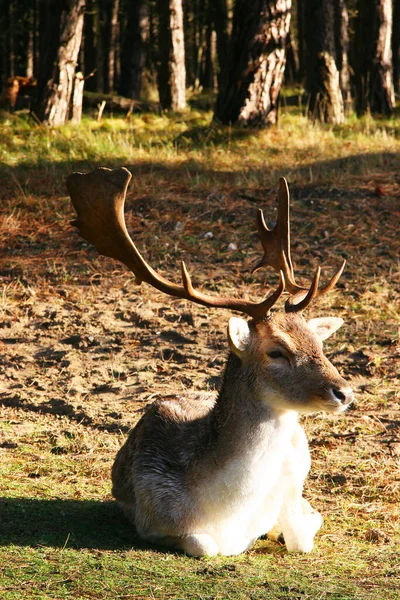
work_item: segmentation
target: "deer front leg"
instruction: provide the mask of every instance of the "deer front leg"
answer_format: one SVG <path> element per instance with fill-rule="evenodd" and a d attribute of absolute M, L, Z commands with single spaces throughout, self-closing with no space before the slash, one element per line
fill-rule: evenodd
<path fill-rule="evenodd" d="M 300 425 L 295 430 L 285 464 L 284 471 L 284 477 L 286 481 L 281 509 L 278 519 L 278 523 L 282 531 L 286 546 L 289 552 L 310 552 L 313 548 L 315 535 L 322 525 L 322 516 L 312 508 L 308 501 L 302 497 L 303 485 L 310 467 L 310 460 L 307 439 Z"/>
<path fill-rule="evenodd" d="M 291 493 L 282 508 L 278 521 L 281 528 L 288 552 L 311 552 L 313 548 L 315 535 L 322 525 L 322 518 L 321 514 L 313 509 L 308 502 L 300 497 L 300 501 L 296 498 Z M 307 502 L 307 513 L 303 508 L 303 502 Z"/>
<path fill-rule="evenodd" d="M 267 536 L 269 540 L 274 542 L 285 543 L 285 540 L 283 534 L 282 529 L 278 521 L 270 531 L 268 531 Z M 302 505 L 303 515 L 306 515 L 317 512 L 312 507 L 308 501 L 304 498 L 302 498 Z"/>

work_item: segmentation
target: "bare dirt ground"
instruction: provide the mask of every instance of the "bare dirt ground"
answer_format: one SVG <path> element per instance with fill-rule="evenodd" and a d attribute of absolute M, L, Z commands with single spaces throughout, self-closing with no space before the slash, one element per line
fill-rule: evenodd
<path fill-rule="evenodd" d="M 94 441 L 78 448 L 72 443 L 77 431 L 85 430 L 91 440 L 109 435 L 110 443 L 102 469 L 106 479 L 115 452 L 147 403 L 158 396 L 188 390 L 217 390 L 227 351 L 225 329 L 230 312 L 207 309 L 168 298 L 144 285 L 138 287 L 125 267 L 101 256 L 78 236 L 69 221 L 75 217 L 62 181 L 50 185 L 45 173 L 39 173 L 21 190 L 11 178 L 2 191 L 0 334 L 0 418 L 8 424 L 0 439 L 0 451 L 8 456 L 28 440 L 31 429 L 40 420 L 43 439 L 51 440 L 51 453 L 58 455 L 91 452 Z M 328 355 L 356 389 L 357 401 L 344 417 L 307 417 L 306 427 L 312 450 L 314 464 L 308 494 L 338 507 L 338 493 L 352 495 L 354 508 L 365 516 L 365 535 L 372 535 L 371 543 L 386 543 L 393 533 L 398 518 L 400 447 L 400 419 L 398 307 L 400 289 L 399 252 L 400 186 L 388 186 L 378 194 L 374 184 L 366 181 L 349 189 L 292 185 L 292 253 L 301 281 L 309 281 L 316 265 L 322 262 L 325 281 L 344 256 L 349 264 L 335 292 L 308 311 L 310 315 L 331 314 L 345 317 L 346 325 L 327 346 Z M 267 222 L 274 222 L 276 189 L 227 189 L 193 193 L 183 171 L 167 178 L 159 174 L 158 194 L 129 191 L 125 217 L 132 237 L 152 265 L 169 277 L 179 279 L 179 260 L 184 257 L 197 287 L 212 291 L 261 298 L 277 279 L 272 273 L 249 274 L 261 251 L 254 224 L 256 206 L 264 208 Z M 381 511 L 381 528 L 368 534 L 368 510 Z M 40 467 L 27 476 L 40 477 Z"/>

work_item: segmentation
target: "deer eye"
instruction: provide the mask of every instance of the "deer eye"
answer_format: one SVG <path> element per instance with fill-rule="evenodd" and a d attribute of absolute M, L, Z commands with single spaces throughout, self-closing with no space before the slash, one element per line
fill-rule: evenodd
<path fill-rule="evenodd" d="M 268 356 L 273 359 L 286 358 L 283 353 L 279 350 L 273 350 L 269 352 L 267 352 L 267 354 Z"/>

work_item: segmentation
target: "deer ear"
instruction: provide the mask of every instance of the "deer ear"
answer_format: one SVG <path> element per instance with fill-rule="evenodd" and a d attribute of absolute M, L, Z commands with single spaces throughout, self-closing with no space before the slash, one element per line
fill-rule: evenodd
<path fill-rule="evenodd" d="M 244 319 L 236 317 L 232 317 L 229 321 L 228 326 L 228 334 L 229 344 L 232 351 L 238 356 L 242 356 L 247 349 L 249 345 L 251 338 L 251 334 L 250 329 L 248 323 Z"/>
<path fill-rule="evenodd" d="M 314 318 L 308 321 L 307 325 L 311 331 L 319 337 L 321 341 L 325 340 L 338 330 L 344 323 L 343 319 L 335 317 L 324 317 L 320 318 Z"/>

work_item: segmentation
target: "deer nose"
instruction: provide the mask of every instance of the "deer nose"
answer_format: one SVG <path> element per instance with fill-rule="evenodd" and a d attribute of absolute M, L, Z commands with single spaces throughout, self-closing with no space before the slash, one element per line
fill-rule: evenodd
<path fill-rule="evenodd" d="M 342 388 L 331 387 L 331 392 L 335 400 L 335 401 L 339 401 L 342 405 L 346 406 L 350 404 L 353 400 L 354 396 L 352 388 L 348 387 L 340 387 Z"/>

